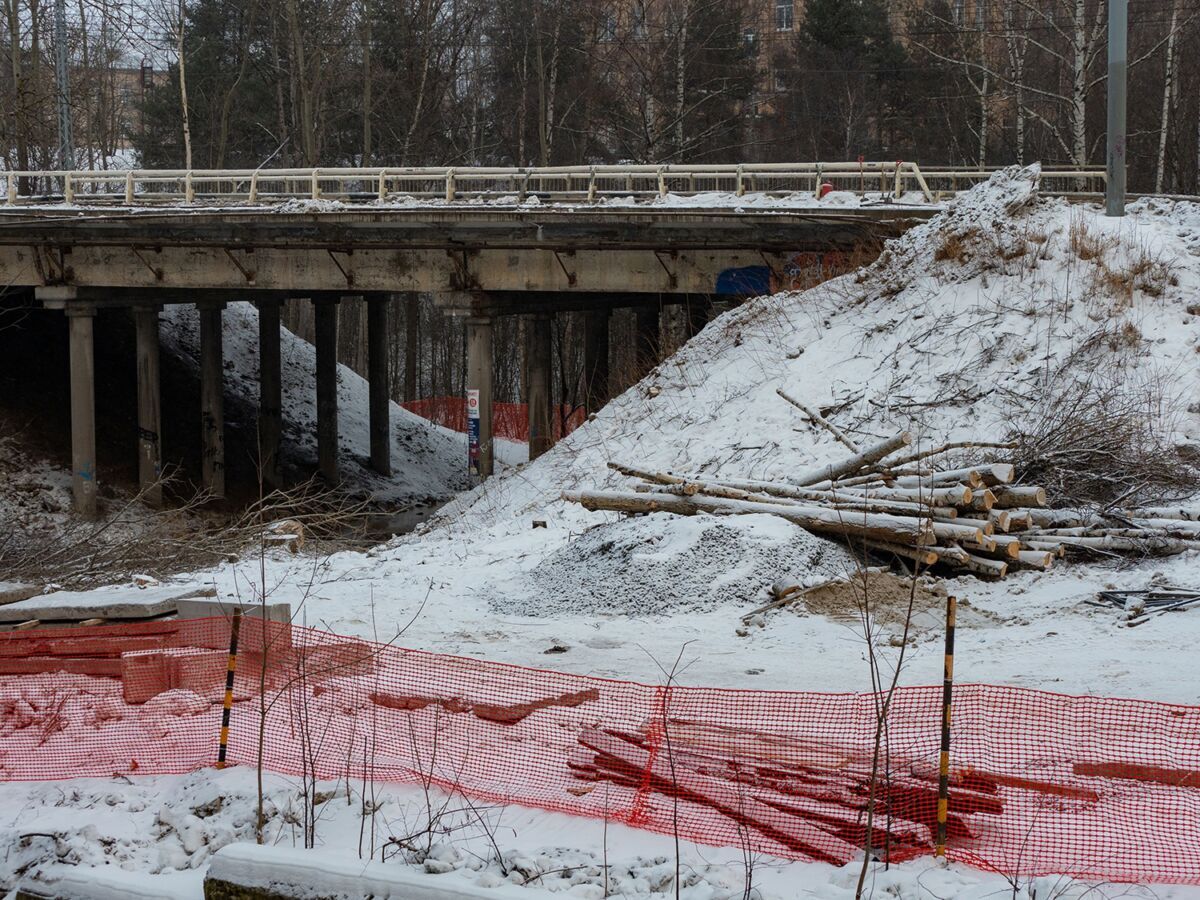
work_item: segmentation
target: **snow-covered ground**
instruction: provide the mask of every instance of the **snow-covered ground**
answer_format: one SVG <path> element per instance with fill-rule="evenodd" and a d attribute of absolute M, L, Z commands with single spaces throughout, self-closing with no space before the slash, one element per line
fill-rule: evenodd
<path fill-rule="evenodd" d="M 279 555 L 270 559 L 262 586 L 257 563 L 231 563 L 187 579 L 209 581 L 222 596 L 291 601 L 299 620 L 340 633 L 387 639 L 430 650 L 659 684 L 677 655 L 683 684 L 828 691 L 870 689 L 865 643 L 854 617 L 825 608 L 781 611 L 746 629 L 740 618 L 759 598 L 720 580 L 721 556 L 707 553 L 704 535 L 714 527 L 744 527 L 771 565 L 786 558 L 763 551 L 782 536 L 759 522 L 697 521 L 680 527 L 663 515 L 628 521 L 561 501 L 562 489 L 627 485 L 606 463 L 739 477 L 784 479 L 792 471 L 841 456 L 840 446 L 775 395 L 781 387 L 820 408 L 845 431 L 864 439 L 910 429 L 921 446 L 951 440 L 1004 438 L 1013 425 L 1027 429 L 1100 372 L 1123 383 L 1159 385 L 1168 443 L 1187 449 L 1200 439 L 1200 407 L 1188 404 L 1199 388 L 1200 315 L 1193 311 L 1200 282 L 1200 205 L 1159 201 L 1135 203 L 1126 219 L 1105 219 L 1099 209 L 1036 196 L 1033 172 L 1007 172 L 950 204 L 943 214 L 890 245 L 875 265 L 807 292 L 758 299 L 722 317 L 546 455 L 463 495 L 417 532 L 369 551 L 313 560 Z M 993 584 L 965 576 L 940 582 L 963 601 L 955 666 L 958 680 L 1196 704 L 1194 648 L 1200 638 L 1200 611 L 1160 616 L 1133 630 L 1122 626 L 1119 613 L 1083 603 L 1104 587 L 1196 586 L 1200 558 L 1192 553 L 1160 560 L 1068 562 L 1047 573 L 1022 572 Z M 41 817 L 67 817 L 115 830 L 130 869 L 173 873 L 200 851 L 179 857 L 170 826 L 154 822 L 160 805 L 184 809 L 200 776 L 118 783 L 0 786 L 13 848 L 20 830 L 43 831 Z M 505 809 L 502 847 L 534 856 L 550 846 L 545 865 L 602 852 L 602 825 L 527 810 Z M 922 861 L 874 872 L 875 897 L 1026 897 L 1000 877 Z M 855 872 L 820 865 L 763 861 L 754 881 L 763 898 L 852 897 Z M 738 851 L 685 848 L 695 898 L 742 896 L 745 878 Z M 927 685 L 942 678 L 941 634 L 935 617 L 918 625 L 900 682 Z M 1195 888 L 1088 888 L 1053 879 L 1040 881 L 1035 896 L 1196 898 Z M 633 867 L 675 852 L 659 837 L 610 828 L 608 853 Z M 682 576 L 654 602 L 632 604 L 620 576 L 673 570 Z M 342 796 L 328 803 L 331 820 L 350 823 L 324 829 L 329 845 L 352 853 L 360 819 Z M 168 874 L 162 883 L 194 890 L 199 874 Z M 395 819 L 414 797 L 403 789 L 381 788 L 396 798 Z M 213 785 L 235 795 L 239 775 L 224 772 Z M 707 581 L 681 578 L 701 561 L 713 567 Z M 486 876 L 465 862 L 454 878 L 477 880 Z M 245 815 L 220 834 L 245 838 Z M 841 551 L 831 546 L 820 564 L 834 566 Z M 650 894 L 651 875 L 626 893 Z M 885 626 L 879 652 L 896 653 Z M 599 896 L 594 887 L 565 885 L 575 894 Z M 52 864 L 48 856 L 29 863 L 31 872 Z M 544 566 L 552 559 L 562 564 L 552 579 Z M 81 865 L 101 861 L 94 847 Z"/>

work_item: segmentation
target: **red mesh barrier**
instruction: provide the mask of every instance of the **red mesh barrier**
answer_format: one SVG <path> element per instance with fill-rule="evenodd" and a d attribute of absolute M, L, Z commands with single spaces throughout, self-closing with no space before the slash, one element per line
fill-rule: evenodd
<path fill-rule="evenodd" d="M 248 618 L 241 633 L 228 759 L 233 765 L 255 765 L 260 710 L 266 706 L 264 765 L 276 773 L 344 777 L 431 784 L 490 802 L 522 804 L 672 833 L 702 843 L 839 863 L 852 859 L 869 839 L 873 854 L 896 861 L 930 853 L 936 818 L 941 687 L 900 689 L 892 699 L 882 754 L 874 764 L 877 696 L 646 686 L 401 649 L 284 625 L 262 626 Z M 1066 696 L 1016 688 L 968 685 L 955 688 L 949 857 L 1006 874 L 1066 874 L 1098 880 L 1200 883 L 1200 708 L 1142 701 Z M 188 772 L 216 759 L 230 626 L 226 620 L 212 619 L 0 634 L 0 780 Z"/>
<path fill-rule="evenodd" d="M 402 403 L 403 408 L 449 429 L 463 433 L 467 432 L 466 399 L 458 397 L 436 397 Z M 493 403 L 493 436 L 519 442 L 529 442 L 527 403 Z M 583 408 L 562 405 L 557 416 L 553 417 L 554 440 L 559 440 L 583 424 L 586 417 Z"/>

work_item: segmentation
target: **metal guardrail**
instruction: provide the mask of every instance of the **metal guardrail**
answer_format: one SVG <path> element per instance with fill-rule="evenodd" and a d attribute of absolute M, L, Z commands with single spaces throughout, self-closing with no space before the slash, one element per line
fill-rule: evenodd
<path fill-rule="evenodd" d="M 533 195 L 555 202 L 597 202 L 604 199 L 632 197 L 636 200 L 711 192 L 778 195 L 806 191 L 816 194 L 823 183 L 862 195 L 875 194 L 897 202 L 913 192 L 930 204 L 989 178 L 997 168 L 920 167 L 914 162 L 853 162 L 720 165 L 615 165 L 530 168 L 474 167 L 364 168 L 311 168 L 238 170 L 0 171 L 5 185 L 4 196 L 9 206 L 52 204 L 114 204 L 132 206 L 162 204 L 276 204 L 290 200 L 336 200 L 350 202 L 383 202 L 406 199 L 447 202 L 512 196 L 520 202 Z M 1078 194 L 1103 193 L 1105 170 L 1067 167 L 1043 170 L 1042 186 L 1051 193 Z"/>

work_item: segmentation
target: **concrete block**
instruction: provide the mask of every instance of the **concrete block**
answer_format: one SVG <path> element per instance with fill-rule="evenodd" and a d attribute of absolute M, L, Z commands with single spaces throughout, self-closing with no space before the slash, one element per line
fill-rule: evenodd
<path fill-rule="evenodd" d="M 240 646 L 250 651 L 263 652 L 265 638 L 267 654 L 279 653 L 293 645 L 290 604 L 283 603 L 255 604 L 212 599 L 191 599 L 179 602 L 178 615 L 182 622 L 221 618 L 231 622 L 234 608 L 241 608 L 243 616 L 239 637 Z M 227 624 L 223 627 L 184 626 L 195 644 L 206 648 L 228 650 L 231 630 Z M 267 635 L 263 635 L 262 624 L 267 622 Z"/>
<path fill-rule="evenodd" d="M 21 659 L 6 657 L 0 659 L 0 675 L 15 675 L 54 672 L 63 672 L 90 676 L 115 678 L 122 677 L 122 668 L 120 660 L 88 657 L 30 657 Z"/>
<path fill-rule="evenodd" d="M 140 650 L 122 654 L 120 661 L 124 701 L 129 704 L 140 704 L 145 702 L 170 688 L 170 679 L 166 653 L 162 650 Z"/>

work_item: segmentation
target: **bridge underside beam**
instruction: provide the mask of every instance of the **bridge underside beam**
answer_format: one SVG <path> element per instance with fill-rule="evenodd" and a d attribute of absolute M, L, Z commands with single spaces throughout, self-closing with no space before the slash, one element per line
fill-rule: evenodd
<path fill-rule="evenodd" d="M 162 297 L 186 291 L 195 303 L 195 291 L 238 292 L 240 296 L 266 291 L 308 295 L 317 292 L 352 294 L 371 292 L 553 292 L 560 296 L 607 294 L 718 294 L 750 296 L 768 293 L 792 254 L 741 250 L 679 251 L 593 249 L 567 253 L 546 249 L 483 250 L 475 251 L 356 249 L 351 255 L 308 249 L 262 249 L 235 257 L 224 248 L 194 247 L 147 248 L 78 246 L 71 249 L 69 269 L 57 274 L 31 257 L 27 248 L 0 245 L 0 268 L 11 286 L 59 284 L 38 293 L 45 300 L 77 298 L 87 288 L 122 289 L 148 293 L 147 302 L 172 302 Z"/>

